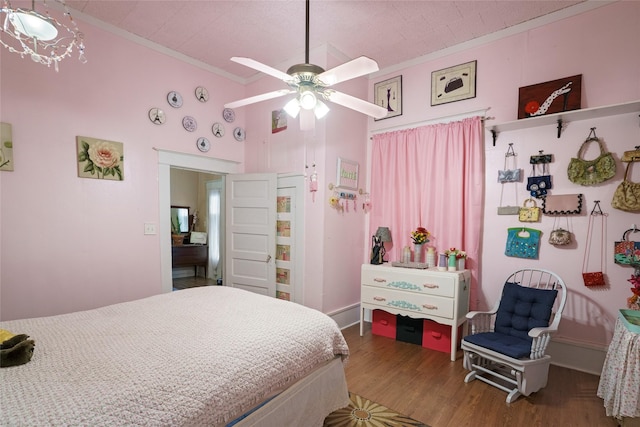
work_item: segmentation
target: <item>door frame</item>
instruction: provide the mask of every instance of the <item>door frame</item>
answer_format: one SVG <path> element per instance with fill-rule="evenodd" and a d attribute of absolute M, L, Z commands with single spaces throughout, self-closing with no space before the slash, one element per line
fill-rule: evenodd
<path fill-rule="evenodd" d="M 173 288 L 171 252 L 171 227 L 170 208 L 171 204 L 170 177 L 170 167 L 178 167 L 184 169 L 221 175 L 241 173 L 240 162 L 233 161 L 154 148 L 158 152 L 159 214 L 159 233 L 161 276 L 161 293 L 171 292 Z"/>

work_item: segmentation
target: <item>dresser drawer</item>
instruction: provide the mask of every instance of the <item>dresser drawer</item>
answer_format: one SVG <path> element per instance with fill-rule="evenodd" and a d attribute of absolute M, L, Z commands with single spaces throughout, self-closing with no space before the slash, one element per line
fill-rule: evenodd
<path fill-rule="evenodd" d="M 393 272 L 385 269 L 371 269 L 363 268 L 361 277 L 362 285 L 412 292 L 428 295 L 433 295 L 453 298 L 455 294 L 456 281 L 454 275 L 447 275 L 430 274 L 422 270 L 415 272 L 406 269 L 398 268 L 393 268 Z"/>
<path fill-rule="evenodd" d="M 396 289 L 386 289 L 381 287 L 364 286 L 361 287 L 361 301 L 366 304 L 378 306 L 382 309 L 394 309 L 419 314 L 423 316 L 435 316 L 453 320 L 455 299 L 431 295 L 423 295 L 416 292 L 403 292 Z"/>

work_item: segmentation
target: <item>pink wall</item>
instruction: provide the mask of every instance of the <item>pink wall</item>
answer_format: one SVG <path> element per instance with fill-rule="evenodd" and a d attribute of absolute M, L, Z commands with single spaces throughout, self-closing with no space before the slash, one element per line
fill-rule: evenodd
<path fill-rule="evenodd" d="M 12 123 L 14 148 L 15 172 L 0 172 L 0 248 L 0 318 L 4 320 L 62 313 L 91 308 L 161 293 L 159 236 L 143 236 L 144 222 L 158 223 L 158 159 L 153 147 L 196 154 L 196 137 L 207 136 L 213 144 L 208 156 L 237 161 L 243 161 L 244 147 L 234 141 L 231 131 L 220 141 L 209 130 L 214 121 L 221 120 L 222 103 L 243 95 L 242 85 L 80 22 L 86 40 L 88 63 L 82 65 L 74 57 L 61 62 L 59 73 L 1 49 L 1 121 Z M 79 135 L 124 142 L 124 182 L 77 178 L 75 137 Z M 151 107 L 164 108 L 168 121 L 162 126 L 153 125 L 146 116 Z M 184 106 L 176 110 L 167 104 L 166 95 L 171 90 L 179 91 L 184 97 Z M 197 118 L 200 128 L 193 134 L 182 129 L 181 118 L 188 114 Z M 200 85 L 207 87 L 212 95 L 208 103 L 199 103 L 193 92 Z M 244 114 L 238 111 L 237 123 L 244 124 Z"/>
<path fill-rule="evenodd" d="M 597 135 L 602 137 L 607 148 L 618 155 L 638 144 L 638 113 L 621 116 L 579 121 L 568 124 L 561 139 L 557 139 L 555 125 L 501 133 L 494 148 L 490 132 L 485 135 L 486 170 L 485 203 L 484 218 L 482 254 L 478 298 L 471 306 L 485 308 L 497 298 L 508 273 L 519 267 L 543 267 L 559 273 L 567 283 L 570 290 L 569 302 L 560 328 L 560 337 L 566 340 L 604 346 L 610 341 L 618 308 L 625 308 L 627 298 L 630 294 L 628 281 L 632 270 L 614 265 L 612 250 L 614 241 L 634 223 L 640 224 L 640 216 L 615 210 L 609 206 L 613 192 L 623 176 L 622 164 L 614 180 L 595 187 L 582 187 L 568 182 L 566 169 L 571 157 L 575 157 L 580 145 L 588 136 L 590 127 L 597 127 Z M 489 108 L 487 126 L 517 119 L 518 87 L 579 74 L 583 76 L 582 109 L 640 100 L 640 94 L 640 51 L 636 42 L 640 39 L 640 2 L 618 2 L 573 17 L 432 60 L 374 79 L 378 81 L 401 74 L 403 78 L 403 115 L 399 118 L 369 123 L 372 131 L 390 126 L 408 125 L 425 120 Z M 504 154 L 510 142 L 514 144 L 520 166 L 529 175 L 529 156 L 543 150 L 556 156 L 550 170 L 554 183 L 552 194 L 584 193 L 587 213 L 594 207 L 593 200 L 600 200 L 607 216 L 605 270 L 611 287 L 603 290 L 588 289 L 583 284 L 581 275 L 588 219 L 586 214 L 571 219 L 571 228 L 577 240 L 577 245 L 561 250 L 546 243 L 553 224 L 553 218 L 543 217 L 542 221 L 532 226 L 543 231 L 543 244 L 538 262 L 504 256 L 507 228 L 522 226 L 516 216 L 498 216 L 496 212 L 500 196 L 500 186 L 497 182 L 497 170 L 504 167 Z M 478 60 L 477 98 L 430 107 L 430 72 L 472 60 Z M 523 201 L 526 196 L 525 184 L 520 184 L 519 201 Z M 586 158 L 596 158 L 595 152 L 589 151 Z M 633 179 L 640 182 L 640 170 Z M 595 249 L 590 258 L 599 257 Z M 596 270 L 600 265 L 592 265 L 590 271 Z"/>

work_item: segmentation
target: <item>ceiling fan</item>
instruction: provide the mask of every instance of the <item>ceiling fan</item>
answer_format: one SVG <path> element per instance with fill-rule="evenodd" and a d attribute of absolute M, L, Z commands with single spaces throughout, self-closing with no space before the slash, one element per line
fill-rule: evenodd
<path fill-rule="evenodd" d="M 333 85 L 380 70 L 377 64 L 373 59 L 362 56 L 326 71 L 322 67 L 309 63 L 309 0 L 306 0 L 306 34 L 305 63 L 291 66 L 286 73 L 252 59 L 244 57 L 231 57 L 232 61 L 280 79 L 287 84 L 289 88 L 270 92 L 227 103 L 223 106 L 227 108 L 235 108 L 291 94 L 298 94 L 283 107 L 289 115 L 295 118 L 300 112 L 300 130 L 312 130 L 315 124 L 314 116 L 319 119 L 325 116 L 330 109 L 323 101 L 330 101 L 378 119 L 385 117 L 388 109 L 332 89 Z"/>

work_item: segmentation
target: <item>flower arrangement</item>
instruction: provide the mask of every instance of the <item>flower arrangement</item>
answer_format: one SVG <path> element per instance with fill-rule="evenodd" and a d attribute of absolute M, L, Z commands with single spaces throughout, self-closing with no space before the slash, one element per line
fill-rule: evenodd
<path fill-rule="evenodd" d="M 416 230 L 411 232 L 411 238 L 414 244 L 423 244 L 429 242 L 428 236 L 429 237 L 430 236 L 430 232 L 424 228 L 419 226 Z"/>
<path fill-rule="evenodd" d="M 466 259 L 467 255 L 464 251 L 457 249 L 453 247 L 445 251 L 446 256 L 448 257 L 453 254 L 453 256 L 454 254 L 456 259 Z"/>
<path fill-rule="evenodd" d="M 633 295 L 627 299 L 627 305 L 629 309 L 640 310 L 640 276 L 632 275 L 628 281 L 634 286 L 630 290 L 632 291 Z"/>

